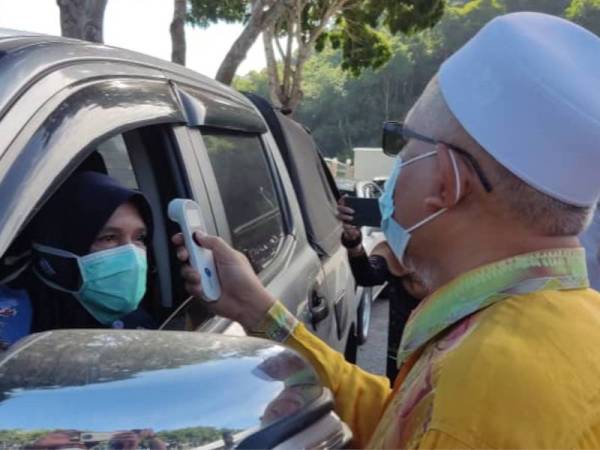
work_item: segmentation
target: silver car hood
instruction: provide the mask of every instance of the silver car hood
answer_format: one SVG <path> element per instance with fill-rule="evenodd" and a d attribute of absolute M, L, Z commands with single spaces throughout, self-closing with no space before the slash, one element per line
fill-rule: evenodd
<path fill-rule="evenodd" d="M 0 444 L 9 445 L 17 441 L 32 448 L 50 448 L 49 442 L 65 440 L 74 444 L 70 448 L 92 448 L 94 443 L 116 447 L 115 441 L 121 439 L 139 439 L 138 445 L 152 445 L 151 440 L 157 440 L 167 447 L 174 445 L 194 447 L 227 448 L 249 439 L 244 447 L 278 445 L 277 439 L 269 441 L 252 440 L 254 435 L 271 436 L 280 432 L 279 441 L 290 436 L 287 424 L 304 415 L 304 423 L 296 425 L 297 431 L 310 424 L 310 416 L 315 418 L 331 413 L 332 404 L 330 392 L 322 388 L 314 371 L 304 359 L 284 347 L 262 340 L 200 333 L 109 330 L 58 330 L 33 335 L 16 345 L 0 359 Z"/>

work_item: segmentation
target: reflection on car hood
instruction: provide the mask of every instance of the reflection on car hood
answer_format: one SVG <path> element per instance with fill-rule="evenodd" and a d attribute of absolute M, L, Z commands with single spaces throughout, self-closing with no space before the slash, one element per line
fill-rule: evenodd
<path fill-rule="evenodd" d="M 168 446 L 173 444 L 198 446 L 220 441 L 226 448 L 228 441 L 264 427 L 292 415 L 321 396 L 323 391 L 313 370 L 301 357 L 281 346 L 262 340 L 200 333 L 110 330 L 58 330 L 30 336 L 7 352 L 0 361 L 0 444 L 26 444 L 31 448 L 64 448 L 50 443 L 65 441 L 73 448 L 83 444 L 88 449 L 96 443 L 132 439 L 147 443 L 154 439 Z"/>

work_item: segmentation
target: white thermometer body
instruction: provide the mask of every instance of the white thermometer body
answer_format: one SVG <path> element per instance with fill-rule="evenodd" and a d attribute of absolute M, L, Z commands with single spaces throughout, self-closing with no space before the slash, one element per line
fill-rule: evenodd
<path fill-rule="evenodd" d="M 203 294 L 207 301 L 217 301 L 221 294 L 221 288 L 214 262 L 213 252 L 198 245 L 193 238 L 193 232 L 198 231 L 206 232 L 206 228 L 203 222 L 199 205 L 194 201 L 187 199 L 173 199 L 168 206 L 168 215 L 171 220 L 178 223 L 181 229 L 184 238 L 185 246 L 190 256 L 190 264 L 200 273 Z"/>

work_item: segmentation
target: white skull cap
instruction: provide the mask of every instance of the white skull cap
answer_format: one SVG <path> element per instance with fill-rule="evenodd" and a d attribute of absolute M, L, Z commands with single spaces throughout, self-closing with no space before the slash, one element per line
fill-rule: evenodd
<path fill-rule="evenodd" d="M 545 14 L 524 12 L 497 17 L 484 26 L 471 40 L 444 62 L 440 69 L 439 80 L 441 91 L 450 109 L 469 134 L 492 156 L 515 175 L 537 190 L 566 203 L 578 206 L 590 206 L 595 204 L 600 196 L 600 38 L 580 26 L 563 19 Z"/>

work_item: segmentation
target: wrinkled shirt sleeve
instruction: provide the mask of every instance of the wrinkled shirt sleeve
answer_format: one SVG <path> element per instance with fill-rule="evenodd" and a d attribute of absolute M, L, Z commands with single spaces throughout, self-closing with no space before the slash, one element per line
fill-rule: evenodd
<path fill-rule="evenodd" d="M 368 256 L 364 253 L 348 258 L 352 273 L 358 285 L 366 287 L 381 285 L 388 281 L 391 276 L 384 257 L 378 255 Z"/>
<path fill-rule="evenodd" d="M 345 423 L 352 429 L 354 436 L 351 448 L 361 448 L 366 446 L 382 414 L 391 391 L 387 377 L 373 375 L 346 361 L 342 354 L 332 349 L 325 343 L 306 329 L 279 301 L 271 308 L 262 324 L 254 330 L 249 330 L 249 334 L 278 341 L 296 350 L 311 362 L 324 385 L 330 389 L 334 395 L 336 403 L 336 412 Z"/>

